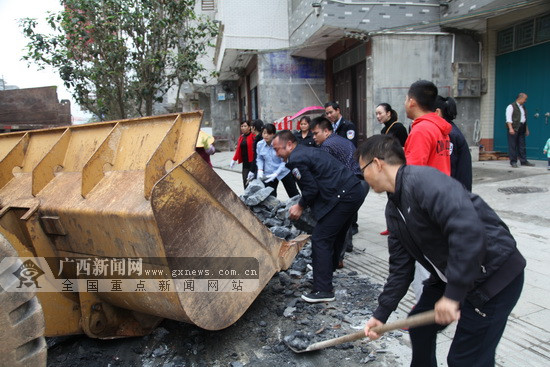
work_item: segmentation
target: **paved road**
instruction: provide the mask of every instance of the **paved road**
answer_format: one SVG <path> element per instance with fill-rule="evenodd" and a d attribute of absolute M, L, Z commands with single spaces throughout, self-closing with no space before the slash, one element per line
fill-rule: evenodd
<path fill-rule="evenodd" d="M 536 167 L 521 167 L 513 170 L 506 161 L 474 162 L 474 184 L 473 191 L 481 196 L 490 206 L 494 208 L 509 227 L 517 242 L 520 250 L 527 260 L 526 278 L 522 295 L 510 318 L 503 338 L 497 350 L 497 366 L 505 367 L 550 366 L 550 250 L 550 171 L 546 171 L 546 161 L 536 161 Z M 346 269 L 354 270 L 369 277 L 374 282 L 384 284 L 388 269 L 387 238 L 378 234 L 385 229 L 384 209 L 386 200 L 385 195 L 370 192 L 359 212 L 360 231 L 354 238 L 355 251 L 345 258 Z M 238 195 L 243 191 L 239 165 L 232 170 L 228 167 L 233 152 L 220 152 L 211 157 L 218 174 Z M 438 337 L 438 360 L 440 366 L 446 366 L 445 359 L 455 329 L 451 326 Z M 413 295 L 410 291 L 390 320 L 404 317 L 414 303 Z M 388 349 L 400 354 L 404 367 L 410 363 L 410 355 L 404 355 L 402 345 L 388 346 Z M 283 200 L 288 198 L 283 188 L 279 186 L 278 195 Z"/>

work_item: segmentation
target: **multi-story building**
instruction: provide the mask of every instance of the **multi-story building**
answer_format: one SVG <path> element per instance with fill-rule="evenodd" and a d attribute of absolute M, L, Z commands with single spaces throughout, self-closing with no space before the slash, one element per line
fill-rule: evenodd
<path fill-rule="evenodd" d="M 408 125 L 403 105 L 409 84 L 420 79 L 432 80 L 438 87 L 441 95 L 455 97 L 459 110 L 456 122 L 472 146 L 483 145 L 486 150 L 507 151 L 504 110 L 521 91 L 530 95 L 527 104 L 530 136 L 527 140 L 529 159 L 542 158 L 541 147 L 550 135 L 550 70 L 550 2 L 546 0 L 431 0 L 387 1 L 333 0 L 202 0 L 202 10 L 219 21 L 220 29 L 214 61 L 219 76 L 217 85 L 210 87 L 210 115 L 215 135 L 238 134 L 239 121 L 256 118 L 269 122 L 310 105 L 321 105 L 330 99 L 339 102 L 344 116 L 356 123 L 361 139 L 379 132 L 381 127 L 375 119 L 374 108 L 381 102 L 389 102 L 398 113 L 401 121 Z"/>

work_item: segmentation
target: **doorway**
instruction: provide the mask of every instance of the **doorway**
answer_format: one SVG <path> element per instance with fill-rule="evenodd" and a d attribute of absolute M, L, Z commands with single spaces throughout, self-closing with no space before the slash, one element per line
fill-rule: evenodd
<path fill-rule="evenodd" d="M 344 118 L 352 122 L 356 125 L 358 137 L 358 141 L 361 142 L 366 139 L 366 63 L 363 61 L 359 63 L 338 72 L 334 74 L 333 78 L 334 82 L 334 100 L 339 103 L 341 112 Z"/>
<path fill-rule="evenodd" d="M 495 150 L 508 152 L 507 137 L 507 131 L 505 127 L 505 108 L 516 99 L 518 93 L 523 92 L 529 96 L 525 105 L 527 112 L 527 121 L 530 134 L 526 139 L 526 153 L 528 159 L 543 160 L 547 159 L 541 150 L 546 142 L 550 137 L 550 70 L 548 66 L 550 61 L 550 42 L 549 42 L 512 52 L 503 54 L 496 57 L 495 102 L 495 117 L 494 134 Z"/>

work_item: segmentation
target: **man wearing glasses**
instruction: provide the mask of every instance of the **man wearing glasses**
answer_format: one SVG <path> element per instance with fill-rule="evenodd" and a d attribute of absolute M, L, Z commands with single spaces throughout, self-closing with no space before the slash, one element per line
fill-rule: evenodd
<path fill-rule="evenodd" d="M 333 273 L 338 266 L 345 240 L 346 234 L 351 224 L 353 217 L 365 199 L 366 191 L 358 177 L 338 160 L 325 151 L 320 149 L 298 145 L 296 138 L 290 131 L 279 131 L 271 143 L 279 157 L 286 161 L 286 165 L 291 171 L 302 193 L 299 203 L 289 208 L 289 217 L 294 220 L 299 218 L 305 208 L 310 207 L 317 222 L 311 237 L 312 244 L 313 286 L 312 292 L 301 297 L 306 301 L 311 303 L 334 301 L 334 291 L 332 283 Z"/>
<path fill-rule="evenodd" d="M 416 260 L 429 271 L 430 276 L 424 284 L 422 295 L 410 315 L 434 309 L 436 324 L 409 329 L 413 353 L 411 366 L 436 367 L 436 337 L 438 332 L 454 321 L 459 320 L 447 359 L 448 366 L 494 366 L 496 348 L 505 328 L 508 317 L 520 296 L 523 284 L 525 260 L 516 247 L 516 243 L 508 228 L 497 215 L 480 197 L 467 191 L 460 182 L 431 167 L 405 165 L 405 156 L 399 142 L 386 135 L 375 135 L 366 140 L 356 152 L 365 180 L 376 193 L 387 192 L 388 198 L 385 214 L 390 234 L 388 239 L 389 255 L 389 275 L 383 290 L 378 299 L 379 304 L 365 327 L 365 334 L 374 340 L 380 336 L 370 328 L 383 324 L 396 308 L 408 289 L 414 275 Z"/>

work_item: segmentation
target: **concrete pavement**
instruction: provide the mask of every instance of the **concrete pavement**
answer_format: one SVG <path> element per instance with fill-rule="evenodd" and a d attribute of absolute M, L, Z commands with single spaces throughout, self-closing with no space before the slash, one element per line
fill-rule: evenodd
<path fill-rule="evenodd" d="M 540 367 L 550 365 L 550 251 L 550 174 L 546 169 L 547 161 L 532 161 L 537 166 L 527 167 L 511 168 L 508 161 L 474 162 L 474 182 L 473 191 L 481 196 L 499 215 L 509 227 L 517 242 L 520 250 L 527 260 L 526 276 L 522 295 L 510 318 L 502 340 L 497 350 L 496 366 L 509 367 Z M 354 238 L 354 252 L 346 255 L 346 270 L 355 270 L 368 277 L 373 283 L 384 284 L 388 271 L 387 237 L 378 234 L 385 229 L 384 209 L 387 196 L 370 192 L 359 212 L 359 232 Z M 241 166 L 237 165 L 234 169 L 229 169 L 229 164 L 233 156 L 233 152 L 218 152 L 211 157 L 216 173 L 239 195 L 243 190 L 240 172 Z M 446 356 L 455 329 L 452 324 L 438 337 L 438 361 L 440 366 L 446 366 Z M 389 320 L 403 318 L 414 304 L 414 296 L 410 291 Z M 401 354 L 402 366 L 408 366 L 410 362 L 410 353 L 403 352 L 403 345 L 388 345 L 388 350 Z M 283 200 L 289 198 L 280 184 L 277 195 Z"/>

